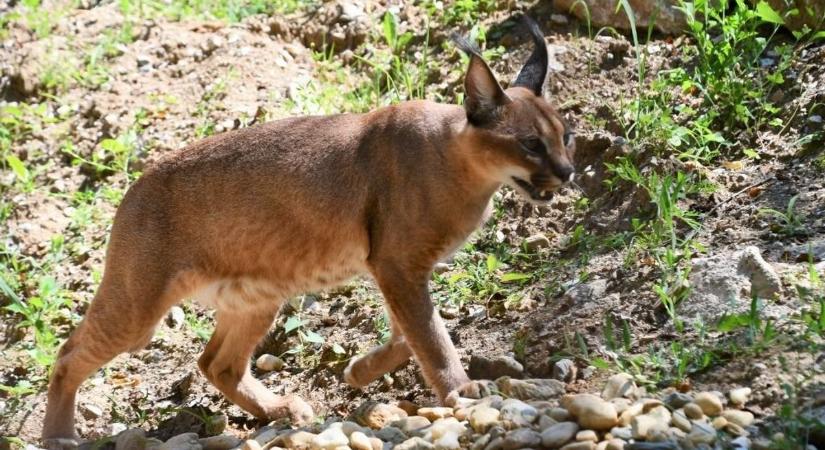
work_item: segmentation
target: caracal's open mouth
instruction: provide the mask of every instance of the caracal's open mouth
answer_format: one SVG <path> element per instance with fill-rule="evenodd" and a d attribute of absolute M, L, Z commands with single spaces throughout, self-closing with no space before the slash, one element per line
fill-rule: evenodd
<path fill-rule="evenodd" d="M 541 202 L 549 202 L 553 197 L 554 193 L 554 189 L 547 189 L 541 190 L 536 187 L 527 181 L 517 177 L 511 177 L 515 184 L 527 193 L 533 200 Z"/>

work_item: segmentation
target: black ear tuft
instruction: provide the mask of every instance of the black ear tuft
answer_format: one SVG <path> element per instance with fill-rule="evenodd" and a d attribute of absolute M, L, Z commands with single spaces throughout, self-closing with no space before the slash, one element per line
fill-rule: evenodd
<path fill-rule="evenodd" d="M 506 95 L 489 67 L 481 56 L 480 49 L 462 37 L 453 34 L 452 38 L 459 48 L 470 57 L 470 63 L 464 80 L 465 92 L 465 99 L 464 104 L 468 119 L 471 124 L 478 126 L 485 126 L 494 121 L 497 116 L 500 107 L 510 101 Z"/>
<path fill-rule="evenodd" d="M 547 75 L 549 59 L 548 51 L 543 34 L 538 25 L 533 19 L 526 15 L 523 15 L 521 20 L 527 27 L 533 40 L 535 47 L 531 55 L 517 76 L 511 86 L 519 86 L 527 88 L 531 90 L 538 96 L 542 95 Z"/>

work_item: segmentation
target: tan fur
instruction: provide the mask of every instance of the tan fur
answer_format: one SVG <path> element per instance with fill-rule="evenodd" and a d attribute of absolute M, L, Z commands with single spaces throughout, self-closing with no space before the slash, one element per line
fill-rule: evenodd
<path fill-rule="evenodd" d="M 471 395 L 479 390 L 467 377 L 439 315 L 430 300 L 427 285 L 433 265 L 458 247 L 480 223 L 493 193 L 513 176 L 536 182 L 536 188 L 554 190 L 565 181 L 553 175 L 550 163 L 526 157 L 516 137 L 537 135 L 547 146 L 548 155 L 569 166 L 573 149 L 563 145 L 564 121 L 544 99 L 523 87 L 506 90 L 507 103 L 498 106 L 495 122 L 482 127 L 469 124 L 464 108 L 416 100 L 362 114 L 292 118 L 211 137 L 170 156 L 145 173 L 129 190 L 115 216 L 102 283 L 82 323 L 61 348 L 50 385 L 43 438 L 73 438 L 75 394 L 82 381 L 119 353 L 140 348 L 150 340 L 156 325 L 170 307 L 189 295 L 217 310 L 217 326 L 198 363 L 204 374 L 229 399 L 256 416 L 271 419 L 287 416 L 299 423 L 312 419 L 312 409 L 298 397 L 276 397 L 251 375 L 248 362 L 258 341 L 268 330 L 284 300 L 299 293 L 331 287 L 359 274 L 371 273 L 384 294 L 392 322 L 393 337 L 387 344 L 352 362 L 344 377 L 353 386 L 362 386 L 415 355 L 426 380 L 443 402 L 454 394 Z"/>

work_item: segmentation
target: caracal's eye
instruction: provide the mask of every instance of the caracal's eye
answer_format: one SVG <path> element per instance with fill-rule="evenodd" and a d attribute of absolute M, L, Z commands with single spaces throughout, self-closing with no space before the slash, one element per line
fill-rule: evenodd
<path fill-rule="evenodd" d="M 574 140 L 574 133 L 569 131 L 563 135 L 563 142 L 565 146 L 565 147 L 569 147 L 573 144 Z"/>
<path fill-rule="evenodd" d="M 528 138 L 520 140 L 520 143 L 523 149 L 529 153 L 538 155 L 545 152 L 544 145 L 540 139 L 536 138 Z"/>

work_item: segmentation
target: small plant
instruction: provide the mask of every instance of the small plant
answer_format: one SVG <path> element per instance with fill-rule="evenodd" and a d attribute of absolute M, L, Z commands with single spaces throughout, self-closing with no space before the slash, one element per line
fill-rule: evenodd
<path fill-rule="evenodd" d="M 803 219 L 795 210 L 798 195 L 794 195 L 789 201 L 784 212 L 769 208 L 763 208 L 758 211 L 760 215 L 773 217 L 777 221 L 771 226 L 771 230 L 789 237 L 806 236 L 808 233 L 805 227 Z"/>

